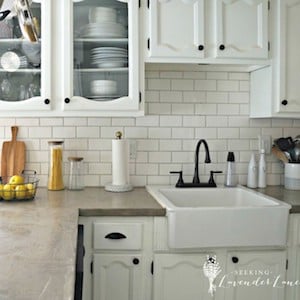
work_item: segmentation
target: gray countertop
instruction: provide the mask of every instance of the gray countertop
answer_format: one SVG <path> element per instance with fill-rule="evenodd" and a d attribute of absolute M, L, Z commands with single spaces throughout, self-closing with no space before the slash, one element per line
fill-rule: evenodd
<path fill-rule="evenodd" d="M 91 216 L 164 216 L 166 212 L 147 192 L 144 188 L 135 188 L 132 192 L 118 193 L 107 192 L 101 188 L 87 188 L 82 191 L 49 191 L 44 188 L 39 188 L 35 200 L 26 202 L 14 202 L 4 201 L 0 202 L 0 264 L 1 268 L 0 277 L 0 300 L 33 300 L 37 299 L 50 300 L 73 300 L 75 272 L 76 242 L 77 233 L 78 215 Z M 292 205 L 291 213 L 300 213 L 300 191 L 290 191 L 278 186 L 271 186 L 264 189 L 256 189 L 260 192 L 286 202 Z"/>
<path fill-rule="evenodd" d="M 300 213 L 300 190 L 288 190 L 283 187 L 285 186 L 267 186 L 266 188 L 262 189 L 255 189 L 258 191 L 264 194 L 285 202 L 291 205 L 292 207 L 290 211 L 290 213 Z"/>
<path fill-rule="evenodd" d="M 135 188 L 132 192 L 120 193 L 107 192 L 100 188 L 87 188 L 83 191 L 49 191 L 44 188 L 39 188 L 35 200 L 24 202 L 14 202 L 4 201 L 0 202 L 0 264 L 1 268 L 0 275 L 0 300 L 33 300 L 37 299 L 48 300 L 73 300 L 75 272 L 76 242 L 77 233 L 78 215 L 120 216 L 160 216 L 165 215 L 165 210 L 148 194 L 144 188 Z"/>

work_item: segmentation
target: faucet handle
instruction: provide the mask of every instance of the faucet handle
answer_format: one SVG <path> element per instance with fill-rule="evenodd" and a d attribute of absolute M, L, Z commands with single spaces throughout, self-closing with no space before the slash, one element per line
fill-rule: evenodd
<path fill-rule="evenodd" d="M 216 184 L 214 180 L 214 176 L 213 175 L 217 173 L 217 174 L 220 173 L 224 173 L 221 171 L 210 171 L 210 177 L 208 183 L 216 187 Z"/>
<path fill-rule="evenodd" d="M 182 186 L 184 183 L 183 178 L 183 174 L 182 176 L 183 172 L 181 171 L 171 171 L 168 173 L 173 174 L 179 174 L 179 177 L 177 182 L 175 186 L 178 187 Z"/>

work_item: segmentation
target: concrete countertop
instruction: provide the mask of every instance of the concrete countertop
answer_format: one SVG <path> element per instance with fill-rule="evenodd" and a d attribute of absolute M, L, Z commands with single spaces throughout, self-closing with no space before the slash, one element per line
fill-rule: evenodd
<path fill-rule="evenodd" d="M 73 300 L 74 296 L 75 264 L 78 215 L 92 216 L 111 216 L 115 215 L 122 216 L 165 216 L 165 210 L 148 194 L 144 188 L 135 188 L 132 192 L 120 193 L 112 193 L 100 188 L 87 188 L 82 191 L 49 191 L 44 188 L 39 188 L 36 197 L 33 201 L 19 202 L 0 201 L 0 264 L 1 268 L 0 277 L 0 300 L 33 300 L 37 299 L 50 300 Z"/>
<path fill-rule="evenodd" d="M 285 186 L 267 186 L 267 187 L 263 189 L 260 188 L 256 189 L 256 190 L 264 194 L 285 202 L 291 205 L 292 207 L 290 211 L 290 213 L 300 213 L 300 190 L 288 190 L 283 187 Z"/>

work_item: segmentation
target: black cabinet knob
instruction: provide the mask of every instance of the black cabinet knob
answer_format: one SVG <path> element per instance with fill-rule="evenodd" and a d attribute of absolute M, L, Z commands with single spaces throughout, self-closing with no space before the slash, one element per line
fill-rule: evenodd
<path fill-rule="evenodd" d="M 138 258 L 134 258 L 132 261 L 134 265 L 138 265 L 139 263 L 139 259 Z"/>
<path fill-rule="evenodd" d="M 46 105 L 50 104 L 50 99 L 45 99 L 44 102 Z"/>
<path fill-rule="evenodd" d="M 66 104 L 70 103 L 70 98 L 65 98 L 64 102 L 65 100 L 65 103 L 68 103 Z"/>
<path fill-rule="evenodd" d="M 221 51 L 225 50 L 225 45 L 221 44 L 219 47 L 219 48 Z"/>
<path fill-rule="evenodd" d="M 285 100 L 282 100 L 281 104 L 285 106 L 289 103 L 288 102 L 285 98 Z"/>
<path fill-rule="evenodd" d="M 203 45 L 199 45 L 198 48 L 199 51 L 203 51 L 204 50 L 204 46 Z"/>
<path fill-rule="evenodd" d="M 233 264 L 234 263 L 238 263 L 239 261 L 238 257 L 233 256 L 232 259 Z"/>

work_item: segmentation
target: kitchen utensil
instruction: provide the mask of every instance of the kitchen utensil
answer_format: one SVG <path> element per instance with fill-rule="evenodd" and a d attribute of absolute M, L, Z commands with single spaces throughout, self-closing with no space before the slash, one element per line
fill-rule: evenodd
<path fill-rule="evenodd" d="M 283 137 L 274 141 L 274 142 L 278 147 L 280 150 L 289 152 L 290 156 L 292 161 L 296 161 L 294 148 L 295 146 L 295 144 L 292 138 L 291 137 L 283 138 Z"/>
<path fill-rule="evenodd" d="M 279 149 L 278 146 L 274 145 L 272 148 L 272 154 L 280 160 L 285 163 L 288 163 L 289 161 L 289 160 L 284 152 Z"/>
<path fill-rule="evenodd" d="M 16 175 L 20 175 L 23 170 L 24 170 L 25 166 L 25 143 L 17 140 L 18 127 L 16 126 L 12 126 L 11 128 L 12 136 L 12 140 L 10 141 L 5 141 L 2 146 L 1 165 L 1 175 L 2 177 Z"/>

